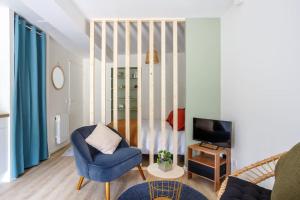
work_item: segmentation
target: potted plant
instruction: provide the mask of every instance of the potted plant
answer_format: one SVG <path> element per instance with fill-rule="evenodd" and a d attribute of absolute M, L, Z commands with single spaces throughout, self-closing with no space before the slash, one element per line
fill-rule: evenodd
<path fill-rule="evenodd" d="M 168 151 L 164 150 L 160 150 L 158 153 L 158 156 L 157 161 L 159 169 L 163 170 L 164 171 L 168 171 L 172 169 L 173 161 L 173 155 Z"/>

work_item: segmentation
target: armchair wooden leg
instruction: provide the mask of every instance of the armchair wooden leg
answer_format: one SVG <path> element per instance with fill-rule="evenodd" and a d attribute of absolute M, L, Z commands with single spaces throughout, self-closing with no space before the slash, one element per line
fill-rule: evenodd
<path fill-rule="evenodd" d="M 139 172 L 143 179 L 143 180 L 147 180 L 146 179 L 144 175 L 143 171 L 140 165 L 136 166 L 138 167 Z"/>
<path fill-rule="evenodd" d="M 77 187 L 76 189 L 79 190 L 81 189 L 81 186 L 84 180 L 84 177 L 82 176 L 80 176 L 80 178 L 78 182 Z"/>
<path fill-rule="evenodd" d="M 105 184 L 106 194 L 106 200 L 110 200 L 110 182 L 106 182 Z"/>

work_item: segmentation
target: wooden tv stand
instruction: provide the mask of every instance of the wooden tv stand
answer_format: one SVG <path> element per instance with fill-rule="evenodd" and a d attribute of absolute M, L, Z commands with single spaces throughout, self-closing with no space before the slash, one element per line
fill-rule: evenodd
<path fill-rule="evenodd" d="M 198 144 L 194 144 L 189 146 L 188 147 L 188 179 L 192 178 L 193 173 L 194 174 L 211 181 L 214 182 L 214 190 L 217 191 L 220 186 L 221 180 L 226 178 L 230 174 L 231 156 L 231 149 L 227 148 L 219 147 L 215 149 L 204 147 Z M 222 159 L 221 154 L 225 155 Z"/>

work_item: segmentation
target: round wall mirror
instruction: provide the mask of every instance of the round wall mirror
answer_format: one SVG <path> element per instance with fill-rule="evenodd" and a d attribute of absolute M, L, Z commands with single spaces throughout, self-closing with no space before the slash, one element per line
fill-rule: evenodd
<path fill-rule="evenodd" d="M 55 89 L 59 90 L 63 88 L 64 84 L 64 73 L 61 67 L 60 66 L 56 66 L 53 68 L 52 75 L 52 82 Z"/>

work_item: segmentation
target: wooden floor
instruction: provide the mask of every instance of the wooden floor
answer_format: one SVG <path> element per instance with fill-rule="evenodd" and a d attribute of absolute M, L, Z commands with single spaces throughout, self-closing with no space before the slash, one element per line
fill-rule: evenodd
<path fill-rule="evenodd" d="M 104 183 L 99 183 L 91 181 L 84 181 L 82 189 L 79 191 L 75 190 L 76 184 L 79 178 L 76 171 L 74 159 L 73 157 L 67 157 L 61 156 L 64 151 L 59 151 L 53 155 L 46 161 L 45 161 L 38 166 L 30 169 L 22 176 L 13 182 L 0 184 L 0 200 L 24 200 L 28 199 L 32 200 L 62 200 L 66 199 L 75 200 L 104 200 Z M 117 199 L 119 195 L 129 187 L 142 182 L 142 179 L 137 170 L 133 170 L 111 183 L 111 199 L 113 200 Z M 188 181 L 186 175 L 183 181 L 203 194 L 210 200 L 216 199 L 216 195 L 213 189 L 213 184 L 198 177 L 194 177 Z M 147 173 L 145 170 L 144 172 L 147 178 Z"/>

